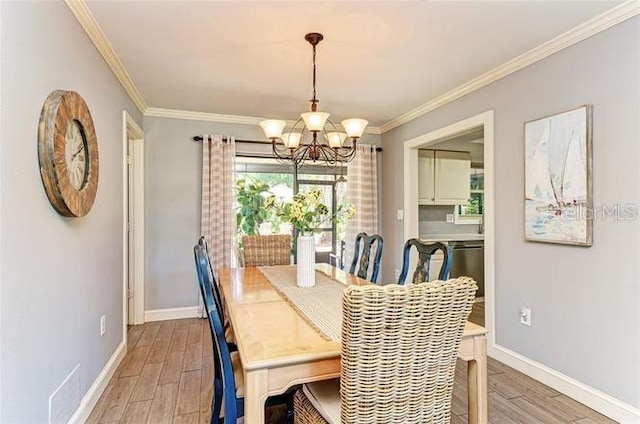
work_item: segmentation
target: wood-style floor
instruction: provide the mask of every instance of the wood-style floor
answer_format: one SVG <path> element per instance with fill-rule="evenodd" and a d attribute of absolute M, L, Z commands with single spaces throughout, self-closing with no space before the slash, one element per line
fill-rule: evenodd
<path fill-rule="evenodd" d="M 128 352 L 90 416 L 87 423 L 209 423 L 213 372 L 211 337 L 206 319 L 189 319 L 147 323 L 143 325 L 130 327 L 128 334 Z M 488 359 L 488 380 L 489 418 L 491 423 L 522 423 L 531 424 L 574 423 L 578 424 L 611 423 L 614 422 L 581 404 L 497 361 Z M 452 404 L 452 424 L 467 423 L 466 369 L 460 361 L 456 370 Z M 284 408 L 273 407 L 267 410 L 267 421 L 271 424 L 283 423 Z M 483 312 L 484 304 L 476 304 L 469 319 L 480 324 L 484 322 Z"/>

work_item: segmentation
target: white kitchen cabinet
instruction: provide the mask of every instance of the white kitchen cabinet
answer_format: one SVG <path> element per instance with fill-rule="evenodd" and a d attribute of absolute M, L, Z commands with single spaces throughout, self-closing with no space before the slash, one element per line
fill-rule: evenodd
<path fill-rule="evenodd" d="M 463 205 L 468 203 L 470 196 L 470 178 L 471 160 L 469 152 L 458 152 L 431 150 L 420 150 L 418 157 L 418 204 L 423 205 Z"/>

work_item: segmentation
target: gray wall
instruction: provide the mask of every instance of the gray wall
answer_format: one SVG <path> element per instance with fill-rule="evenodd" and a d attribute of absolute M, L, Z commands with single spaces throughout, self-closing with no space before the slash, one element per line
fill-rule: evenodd
<path fill-rule="evenodd" d="M 231 135 L 240 140 L 264 140 L 264 134 L 258 125 L 226 124 L 213 122 L 151 117 L 147 115 L 144 119 L 145 141 L 145 155 L 146 263 L 145 309 L 152 310 L 194 306 L 198 304 L 198 295 L 192 249 L 200 234 L 201 160 L 201 144 L 192 140 L 192 136 L 204 133 Z M 381 136 L 365 134 L 361 143 L 381 145 Z M 238 143 L 237 150 L 248 153 L 257 151 L 265 146 L 250 146 Z M 379 184 L 382 170 L 379 165 Z M 267 145 L 266 153 L 271 153 Z"/>
<path fill-rule="evenodd" d="M 524 175 L 523 122 L 571 109 L 586 103 L 593 104 L 593 163 L 594 205 L 634 204 L 637 210 L 640 203 L 640 108 L 640 18 L 635 17 L 383 135 L 383 168 L 399 170 L 395 173 L 386 173 L 383 182 L 383 201 L 387 208 L 399 209 L 403 208 L 402 142 L 491 109 L 495 110 L 495 157 L 496 337 L 499 344 L 636 407 L 640 407 L 640 338 L 638 329 L 640 292 L 638 260 L 640 253 L 640 220 L 625 221 L 608 218 L 594 222 L 594 246 L 589 248 L 525 242 L 523 224 Z M 385 249 L 384 278 L 392 279 L 393 269 L 401 265 L 402 223 L 393 216 L 384 216 L 382 233 L 389 248 Z M 522 303 L 532 306 L 532 327 L 519 325 L 518 310 Z"/>
<path fill-rule="evenodd" d="M 75 366 L 80 363 L 80 389 L 83 396 L 122 340 L 122 254 L 122 111 L 126 109 L 141 124 L 141 117 L 64 2 L 1 2 L 1 115 L 0 173 L 1 179 L 0 270 L 0 423 L 48 422 L 48 398 Z M 92 113 L 99 145 L 100 171 L 97 197 L 92 210 L 86 217 L 73 219 L 60 217 L 50 205 L 43 188 L 39 172 L 37 146 L 38 121 L 44 100 L 55 89 L 75 90 L 83 96 Z M 99 318 L 104 314 L 107 318 L 107 332 L 102 338 L 99 334 Z"/>

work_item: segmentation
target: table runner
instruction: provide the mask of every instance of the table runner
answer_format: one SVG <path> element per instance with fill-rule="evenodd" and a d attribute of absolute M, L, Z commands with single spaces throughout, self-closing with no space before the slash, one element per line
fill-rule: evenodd
<path fill-rule="evenodd" d="M 323 272 L 316 270 L 316 286 L 308 288 L 301 288 L 296 285 L 296 266 L 262 266 L 258 268 L 267 279 L 305 319 L 312 326 L 325 338 L 332 341 L 338 341 L 341 337 L 342 315 L 342 297 L 345 286 L 331 278 Z"/>

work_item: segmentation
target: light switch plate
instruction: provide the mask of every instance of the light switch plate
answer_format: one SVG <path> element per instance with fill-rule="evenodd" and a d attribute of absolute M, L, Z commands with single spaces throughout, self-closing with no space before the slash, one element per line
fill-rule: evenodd
<path fill-rule="evenodd" d="M 446 214 L 446 222 L 449 223 L 453 223 L 454 221 L 454 214 Z"/>

